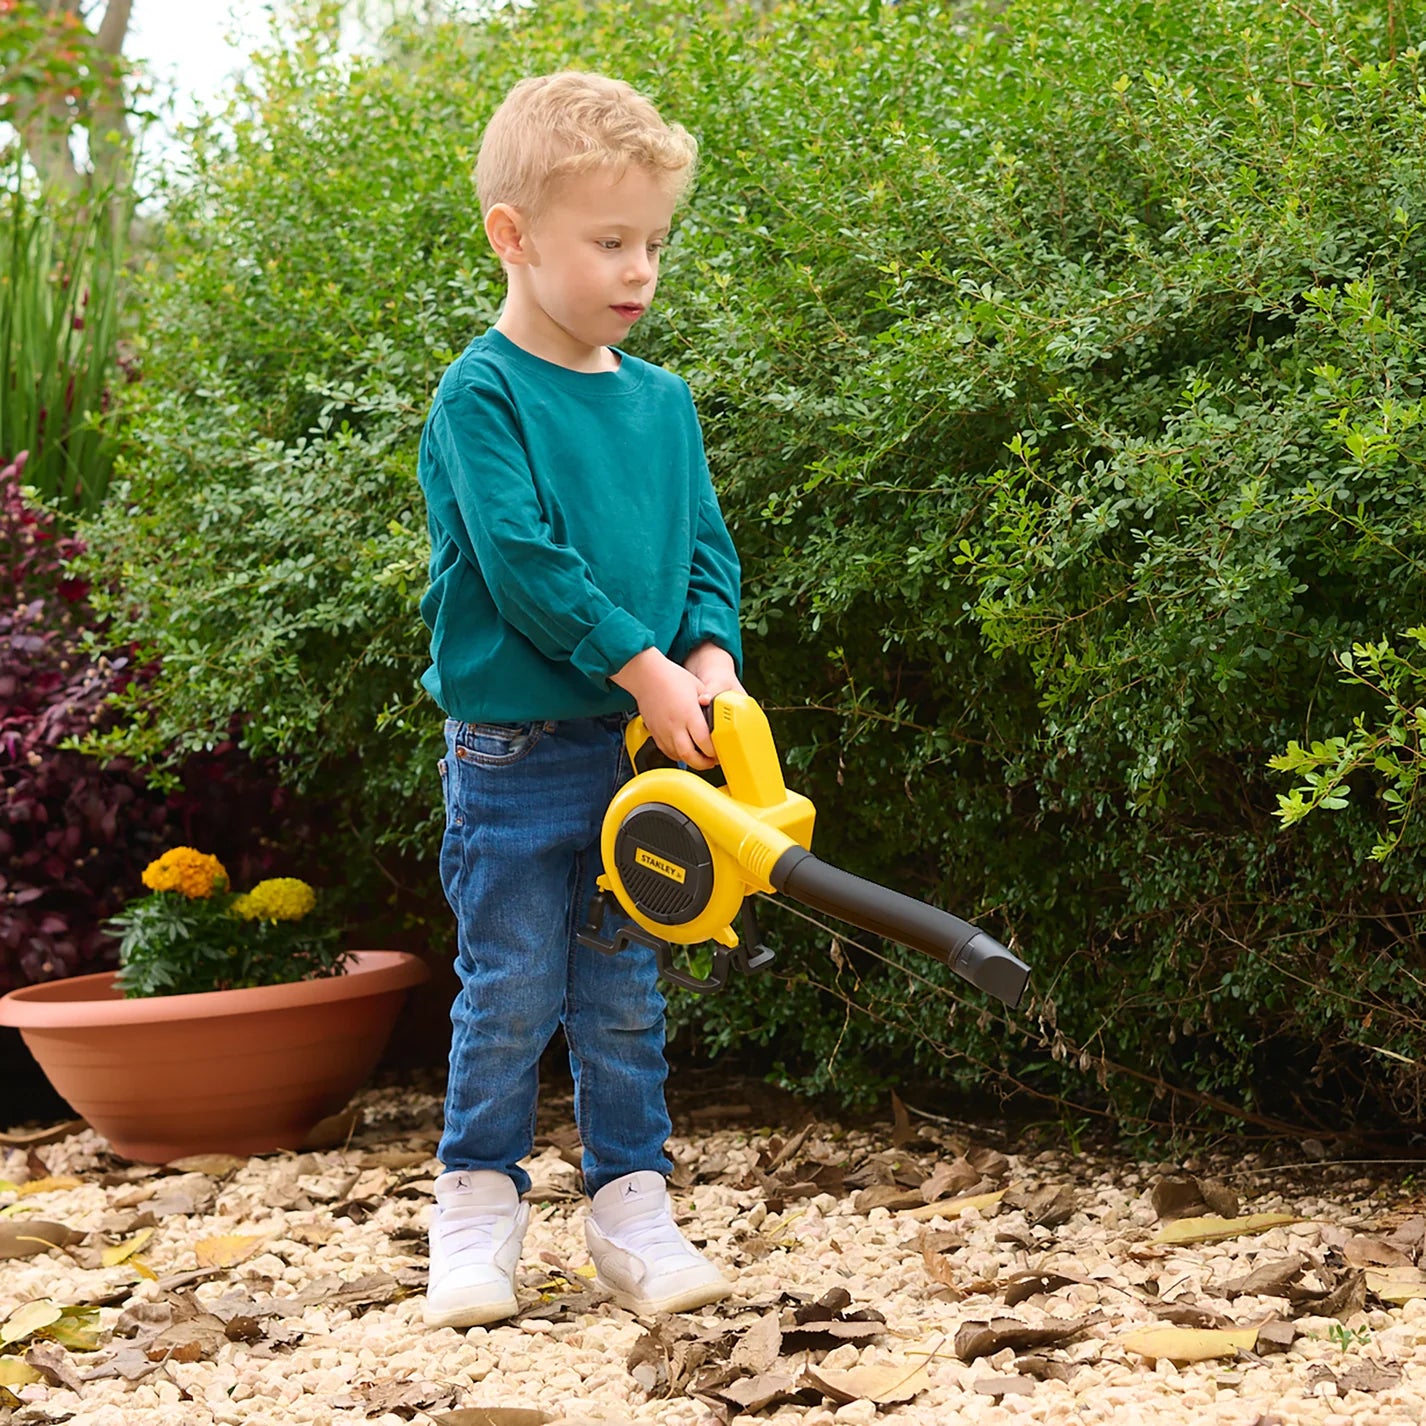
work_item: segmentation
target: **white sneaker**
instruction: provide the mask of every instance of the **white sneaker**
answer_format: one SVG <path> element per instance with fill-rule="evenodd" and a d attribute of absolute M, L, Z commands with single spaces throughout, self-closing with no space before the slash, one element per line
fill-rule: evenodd
<path fill-rule="evenodd" d="M 715 1266 L 689 1245 L 673 1220 L 665 1179 L 654 1171 L 638 1171 L 611 1182 L 596 1193 L 585 1225 L 586 1241 L 599 1284 L 609 1290 L 618 1305 L 637 1314 L 686 1311 L 726 1297 L 732 1287 Z"/>
<path fill-rule="evenodd" d="M 461 1327 L 478 1325 L 512 1316 L 518 1309 L 514 1277 L 530 1213 L 507 1174 L 494 1171 L 448 1171 L 435 1180 L 435 1201 L 429 1230 L 430 1270 L 422 1317 L 427 1325 Z"/>

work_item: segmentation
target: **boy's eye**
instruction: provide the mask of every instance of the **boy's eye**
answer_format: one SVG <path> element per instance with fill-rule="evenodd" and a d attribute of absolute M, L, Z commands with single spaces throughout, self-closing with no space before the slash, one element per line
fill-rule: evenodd
<path fill-rule="evenodd" d="M 620 240 L 616 239 L 604 239 L 602 240 L 597 240 L 600 247 L 607 251 L 611 251 L 618 250 L 621 246 Z"/>

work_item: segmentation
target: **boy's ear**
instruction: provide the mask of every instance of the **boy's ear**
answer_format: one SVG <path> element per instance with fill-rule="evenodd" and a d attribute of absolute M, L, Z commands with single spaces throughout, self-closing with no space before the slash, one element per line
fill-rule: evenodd
<path fill-rule="evenodd" d="M 497 203 L 490 208 L 484 219 L 484 229 L 495 254 L 506 264 L 528 264 L 534 255 L 527 221 L 519 210 L 506 203 Z"/>

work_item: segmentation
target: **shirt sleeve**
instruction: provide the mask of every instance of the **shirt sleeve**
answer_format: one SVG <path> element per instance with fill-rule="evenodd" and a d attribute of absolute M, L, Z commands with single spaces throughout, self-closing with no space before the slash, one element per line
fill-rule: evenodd
<path fill-rule="evenodd" d="M 697 645 L 710 640 L 731 654 L 738 676 L 742 677 L 742 649 L 739 620 L 741 570 L 739 559 L 723 518 L 702 454 L 701 437 L 699 447 L 701 478 L 689 588 L 681 621 L 669 657 L 680 664 Z"/>
<path fill-rule="evenodd" d="M 654 633 L 601 592 L 580 552 L 556 540 L 540 501 L 511 402 L 500 393 L 466 385 L 452 390 L 429 420 L 431 450 L 445 475 L 458 518 L 447 523 L 461 553 L 478 567 L 500 616 L 548 659 L 567 661 L 592 681 L 604 682 L 633 657 L 656 643 Z"/>

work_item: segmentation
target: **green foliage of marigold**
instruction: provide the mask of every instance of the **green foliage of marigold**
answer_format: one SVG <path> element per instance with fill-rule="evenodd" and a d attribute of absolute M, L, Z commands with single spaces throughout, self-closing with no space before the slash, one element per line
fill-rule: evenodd
<path fill-rule="evenodd" d="M 316 890 L 302 879 L 282 877 L 261 881 L 245 894 L 230 892 L 227 875 L 215 857 L 181 846 L 163 855 L 147 867 L 141 878 L 152 894 L 132 900 L 108 927 L 119 939 L 118 987 L 126 997 L 201 993 L 286 983 L 340 973 L 346 959 L 339 927 L 312 913 L 317 906 Z"/>

